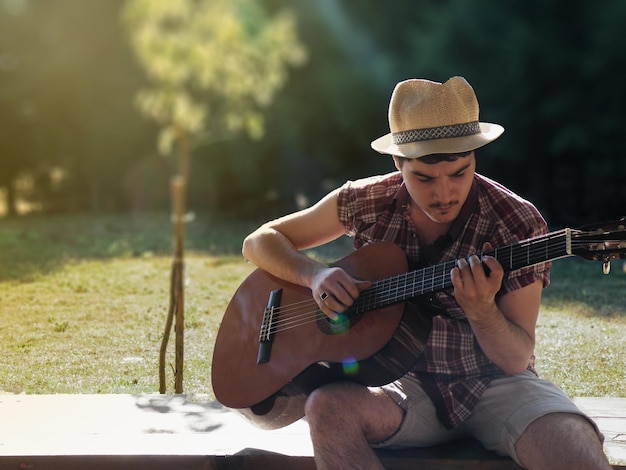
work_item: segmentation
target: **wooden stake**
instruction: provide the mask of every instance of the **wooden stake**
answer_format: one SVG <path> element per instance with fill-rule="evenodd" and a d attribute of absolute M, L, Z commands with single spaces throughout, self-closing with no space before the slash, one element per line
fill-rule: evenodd
<path fill-rule="evenodd" d="M 175 393 L 179 394 L 183 393 L 184 344 L 184 232 L 185 195 L 186 191 L 186 178 L 178 176 L 173 178 L 171 183 L 172 197 L 174 205 L 175 223 L 175 254 L 173 270 L 176 273 L 173 284 L 175 289 L 176 311 L 175 336 Z"/>
<path fill-rule="evenodd" d="M 184 347 L 184 270 L 185 266 L 184 259 L 184 224 L 186 181 L 183 176 L 176 176 L 171 179 L 170 184 L 173 212 L 175 251 L 171 269 L 170 300 L 169 309 L 164 334 L 161 344 L 159 360 L 159 390 L 162 394 L 166 393 L 167 388 L 165 371 L 166 353 L 171 329 L 175 318 L 175 366 L 174 370 L 175 380 L 175 393 L 179 394 L 183 393 Z"/>

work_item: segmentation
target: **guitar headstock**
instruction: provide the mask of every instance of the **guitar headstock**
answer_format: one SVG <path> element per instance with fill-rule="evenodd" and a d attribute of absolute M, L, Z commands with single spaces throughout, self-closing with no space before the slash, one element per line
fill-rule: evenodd
<path fill-rule="evenodd" d="M 589 260 L 595 260 L 604 262 L 604 272 L 608 273 L 610 261 L 616 259 L 626 259 L 626 216 L 618 220 L 599 224 L 588 225 L 572 231 L 572 254 L 576 255 Z"/>

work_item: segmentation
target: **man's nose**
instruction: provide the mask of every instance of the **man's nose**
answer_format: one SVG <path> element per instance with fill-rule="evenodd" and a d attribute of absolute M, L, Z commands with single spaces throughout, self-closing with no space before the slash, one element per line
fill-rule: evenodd
<path fill-rule="evenodd" d="M 441 180 L 436 183 L 435 188 L 434 195 L 437 202 L 447 203 L 451 198 L 452 191 L 449 182 Z"/>

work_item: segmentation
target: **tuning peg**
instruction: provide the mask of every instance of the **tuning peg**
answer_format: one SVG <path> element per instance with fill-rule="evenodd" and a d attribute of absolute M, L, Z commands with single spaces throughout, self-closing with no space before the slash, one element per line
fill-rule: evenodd
<path fill-rule="evenodd" d="M 610 260 L 607 260 L 603 262 L 603 272 L 606 276 L 607 275 L 610 273 L 611 263 L 610 265 Z"/>

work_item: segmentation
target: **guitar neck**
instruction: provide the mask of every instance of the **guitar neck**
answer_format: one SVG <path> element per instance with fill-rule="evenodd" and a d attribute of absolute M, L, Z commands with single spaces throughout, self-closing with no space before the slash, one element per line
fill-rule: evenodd
<path fill-rule="evenodd" d="M 376 281 L 358 300 L 355 307 L 357 311 L 367 311 L 426 294 L 446 289 L 452 287 L 450 272 L 457 264 L 458 259 L 419 269 L 400 275 Z M 565 229 L 560 231 L 550 233 L 546 235 L 526 240 L 516 244 L 498 248 L 481 253 L 479 257 L 484 255 L 494 257 L 503 267 L 506 272 L 572 255 L 571 238 L 571 229 Z"/>

